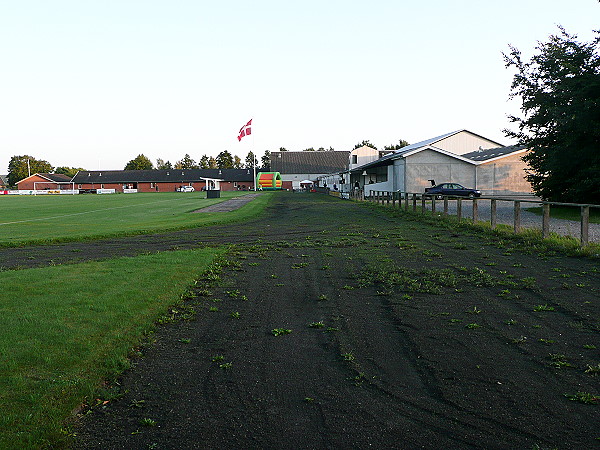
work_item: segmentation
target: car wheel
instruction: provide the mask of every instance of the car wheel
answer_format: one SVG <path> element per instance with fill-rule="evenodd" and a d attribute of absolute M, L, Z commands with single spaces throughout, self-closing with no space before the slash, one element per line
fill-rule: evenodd
<path fill-rule="evenodd" d="M 470 192 L 468 196 L 469 198 L 470 199 L 474 199 L 475 195 L 472 191 L 471 194 Z"/>

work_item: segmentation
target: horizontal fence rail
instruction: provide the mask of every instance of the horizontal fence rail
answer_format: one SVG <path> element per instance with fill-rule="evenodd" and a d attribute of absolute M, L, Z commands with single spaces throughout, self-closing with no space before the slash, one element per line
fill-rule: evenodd
<path fill-rule="evenodd" d="M 542 237 L 547 239 L 552 231 L 565 236 L 579 235 L 580 245 L 584 246 L 591 242 L 600 242 L 600 224 L 591 224 L 595 232 L 590 235 L 590 210 L 594 208 L 600 210 L 600 205 L 553 202 L 522 198 L 482 197 L 474 198 L 450 196 L 443 196 L 420 193 L 377 191 L 371 191 L 366 197 L 363 190 L 355 190 L 340 197 L 361 201 L 367 201 L 407 211 L 411 210 L 423 214 L 429 213 L 442 216 L 455 215 L 459 221 L 469 219 L 474 223 L 485 220 L 489 222 L 492 229 L 496 228 L 499 223 L 511 225 L 515 234 L 526 228 L 541 228 Z M 577 225 L 572 221 L 564 219 L 554 219 L 553 223 L 560 224 L 561 229 L 552 230 L 550 215 L 551 206 L 565 206 L 576 207 L 580 209 L 580 219 Z M 528 216 L 527 221 L 523 219 L 523 205 L 539 204 L 542 208 L 542 214 L 540 218 L 532 213 L 525 212 Z M 509 224 L 507 219 L 508 215 L 512 216 Z"/>

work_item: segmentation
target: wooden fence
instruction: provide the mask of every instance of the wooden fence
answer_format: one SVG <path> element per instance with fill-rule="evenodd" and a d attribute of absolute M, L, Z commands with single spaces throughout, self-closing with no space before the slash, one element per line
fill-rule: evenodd
<path fill-rule="evenodd" d="M 497 225 L 497 205 L 498 201 L 513 203 L 513 228 L 515 233 L 519 233 L 522 229 L 521 220 L 521 203 L 534 203 L 542 206 L 541 227 L 543 238 L 548 238 L 550 234 L 550 206 L 567 206 L 580 208 L 580 242 L 582 246 L 589 244 L 589 224 L 590 208 L 600 208 L 600 205 L 551 202 L 537 200 L 490 197 L 471 198 L 450 196 L 442 196 L 419 193 L 376 191 L 371 191 L 371 195 L 365 198 L 363 190 L 355 190 L 349 194 L 350 199 L 373 202 L 416 212 L 418 210 L 417 206 L 420 202 L 420 210 L 423 214 L 427 212 L 437 213 L 439 201 L 443 215 L 449 215 L 449 201 L 456 201 L 456 216 L 459 221 L 463 219 L 464 202 L 470 202 L 472 210 L 472 220 L 475 224 L 479 219 L 479 203 L 485 201 L 490 201 L 490 225 L 493 230 Z"/>

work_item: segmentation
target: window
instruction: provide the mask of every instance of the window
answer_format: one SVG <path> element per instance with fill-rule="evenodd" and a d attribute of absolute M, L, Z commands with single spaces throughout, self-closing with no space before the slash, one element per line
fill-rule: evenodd
<path fill-rule="evenodd" d="M 357 155 L 352 155 L 352 164 L 357 164 Z"/>

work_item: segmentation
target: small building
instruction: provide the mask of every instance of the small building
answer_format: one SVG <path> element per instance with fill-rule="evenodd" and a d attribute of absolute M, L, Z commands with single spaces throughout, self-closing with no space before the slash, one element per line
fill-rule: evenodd
<path fill-rule="evenodd" d="M 271 170 L 281 174 L 282 184 L 283 189 L 292 189 L 296 190 L 301 188 L 300 183 L 307 180 L 316 181 L 319 176 L 348 170 L 350 152 L 346 151 L 286 151 L 282 152 L 271 152 Z"/>
<path fill-rule="evenodd" d="M 21 180 L 16 183 L 18 190 L 72 190 L 71 177 L 63 174 L 36 173 Z"/>
<path fill-rule="evenodd" d="M 254 186 L 254 174 L 252 169 L 169 169 L 167 170 L 129 170 L 95 171 L 80 171 L 72 179 L 76 189 L 87 191 L 93 191 L 99 189 L 113 189 L 117 192 L 135 191 L 140 192 L 172 192 L 180 190 L 186 186 L 190 186 L 197 190 L 213 189 L 226 191 L 245 190 L 252 190 Z"/>
<path fill-rule="evenodd" d="M 9 185 L 8 182 L 8 175 L 0 175 L 0 189 L 7 189 Z"/>

